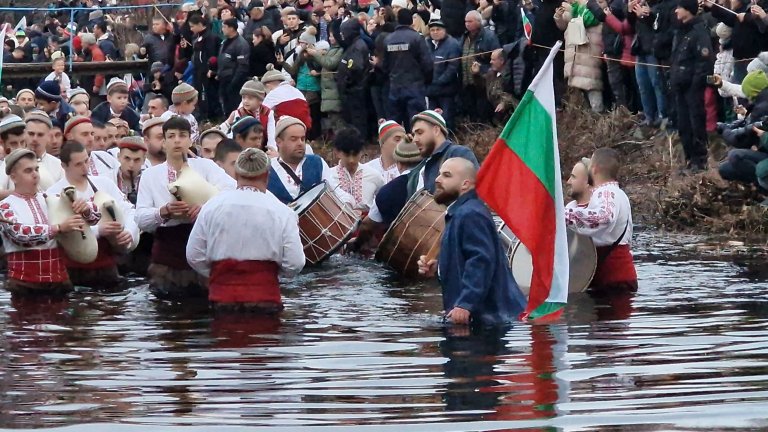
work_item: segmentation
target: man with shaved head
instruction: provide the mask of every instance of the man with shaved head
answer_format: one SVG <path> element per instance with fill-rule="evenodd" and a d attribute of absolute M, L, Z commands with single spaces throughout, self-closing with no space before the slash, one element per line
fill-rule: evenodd
<path fill-rule="evenodd" d="M 477 169 L 471 161 L 463 158 L 449 158 L 442 164 L 437 178 L 434 198 L 437 203 L 449 205 L 445 218 L 446 224 L 442 237 L 438 259 L 428 256 L 421 256 L 419 262 L 419 272 L 430 277 L 438 274 L 441 283 L 446 320 L 457 325 L 471 325 L 480 327 L 505 325 L 515 320 L 525 310 L 526 300 L 514 279 L 502 247 L 492 216 L 484 203 L 478 198 L 475 188 Z"/>

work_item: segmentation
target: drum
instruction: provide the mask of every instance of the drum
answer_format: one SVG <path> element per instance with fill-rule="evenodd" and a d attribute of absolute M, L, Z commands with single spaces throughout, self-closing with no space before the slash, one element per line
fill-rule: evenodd
<path fill-rule="evenodd" d="M 383 237 L 375 256 L 376 259 L 387 264 L 401 275 L 411 278 L 418 276 L 418 261 L 421 255 L 426 255 L 432 258 L 437 256 L 443 231 L 445 227 L 445 218 L 446 207 L 435 202 L 432 195 L 425 189 L 416 194 L 409 200 Z"/>
<path fill-rule="evenodd" d="M 576 233 L 571 230 L 567 230 L 569 262 L 569 284 L 568 291 L 572 293 L 583 292 L 588 288 L 596 271 L 597 259 L 596 249 L 590 237 L 584 236 Z M 518 285 L 525 295 L 529 294 L 532 275 L 532 258 L 529 251 L 519 240 L 515 239 L 510 230 L 504 225 L 498 230 L 505 246 L 511 269 Z"/>
<path fill-rule="evenodd" d="M 334 253 L 348 241 L 356 230 L 360 221 L 353 211 L 343 204 L 338 198 L 328 187 L 326 183 L 322 182 L 299 196 L 288 205 L 298 214 L 299 229 L 307 264 L 312 265 L 318 264 Z"/>

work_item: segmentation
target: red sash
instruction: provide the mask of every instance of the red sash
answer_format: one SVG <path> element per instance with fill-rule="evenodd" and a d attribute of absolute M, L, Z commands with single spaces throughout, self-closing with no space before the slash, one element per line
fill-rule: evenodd
<path fill-rule="evenodd" d="M 64 253 L 64 261 L 67 268 L 84 269 L 100 269 L 112 267 L 116 266 L 116 261 L 110 242 L 105 238 L 98 238 L 98 251 L 96 259 L 90 263 L 80 263 L 69 259 Z"/>
<path fill-rule="evenodd" d="M 618 245 L 612 249 L 608 255 L 598 264 L 595 275 L 590 286 L 597 289 L 604 288 L 619 288 L 624 287 L 633 289 L 637 289 L 637 277 L 629 245 Z M 597 247 L 598 256 L 602 256 L 601 252 L 611 246 Z"/>
<path fill-rule="evenodd" d="M 278 278 L 279 267 L 277 263 L 272 261 L 241 261 L 230 259 L 213 262 L 209 280 L 209 300 L 218 303 L 267 303 L 282 304 Z"/>
<path fill-rule="evenodd" d="M 55 247 L 51 249 L 34 249 L 16 252 L 7 253 L 8 278 L 28 282 L 38 283 L 59 282 L 69 281 L 69 277 L 59 247 Z"/>
<path fill-rule="evenodd" d="M 158 227 L 155 233 L 150 262 L 167 266 L 174 269 L 185 270 L 192 270 L 186 259 L 186 247 L 193 225 L 191 224 L 183 224 L 170 227 Z"/>

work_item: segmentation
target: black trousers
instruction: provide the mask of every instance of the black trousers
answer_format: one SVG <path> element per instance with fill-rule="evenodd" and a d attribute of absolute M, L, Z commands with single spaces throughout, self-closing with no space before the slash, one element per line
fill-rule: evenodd
<path fill-rule="evenodd" d="M 706 165 L 707 157 L 707 144 L 706 117 L 704 99 L 705 87 L 695 85 L 685 88 L 675 87 L 675 97 L 677 108 L 678 129 L 685 155 L 688 164 L 703 167 Z"/>

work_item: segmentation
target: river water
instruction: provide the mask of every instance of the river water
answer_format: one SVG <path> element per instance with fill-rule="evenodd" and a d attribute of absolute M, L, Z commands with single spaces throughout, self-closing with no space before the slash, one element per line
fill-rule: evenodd
<path fill-rule="evenodd" d="M 562 323 L 534 326 L 520 323 L 505 334 L 468 335 L 440 326 L 440 288 L 432 283 L 403 284 L 376 263 L 336 256 L 320 269 L 306 272 L 285 287 L 286 310 L 279 319 L 212 316 L 204 304 L 175 304 L 155 302 L 139 279 L 126 291 L 110 294 L 76 292 L 66 301 L 32 304 L 13 301 L 7 293 L 0 293 L 0 428 L 43 428 L 70 431 L 215 430 L 257 430 L 454 431 L 495 430 L 554 431 L 609 431 L 768 430 L 768 276 L 764 259 L 750 259 L 756 252 L 737 247 L 736 256 L 692 237 L 639 233 L 635 253 L 640 283 L 638 294 L 599 299 L 585 295 L 573 296 Z"/>

